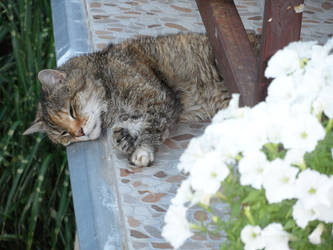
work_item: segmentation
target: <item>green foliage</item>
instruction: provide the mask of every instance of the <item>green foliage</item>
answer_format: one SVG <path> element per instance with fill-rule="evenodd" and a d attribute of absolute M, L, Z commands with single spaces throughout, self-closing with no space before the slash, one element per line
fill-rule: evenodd
<path fill-rule="evenodd" d="M 55 60 L 50 3 L 45 0 L 8 0 L 0 2 L 0 107 L 0 228 L 0 249 L 72 249 L 74 240 L 75 224 L 69 178 L 64 148 L 53 145 L 41 134 L 30 136 L 22 136 L 23 131 L 28 128 L 34 118 L 37 104 L 39 97 L 40 87 L 36 76 L 40 69 L 55 67 Z"/>
<path fill-rule="evenodd" d="M 228 220 L 220 218 L 218 214 L 209 206 L 202 205 L 212 216 L 212 220 L 206 224 L 196 225 L 192 225 L 192 228 L 205 233 L 216 233 L 223 231 L 227 238 L 221 245 L 221 250 L 236 250 L 243 249 L 244 246 L 240 238 L 241 231 L 247 224 L 257 225 L 263 228 L 274 222 L 281 223 L 286 231 L 292 235 L 289 244 L 290 248 L 296 250 L 312 249 L 317 250 L 333 250 L 332 223 L 325 225 L 325 229 L 321 237 L 322 241 L 321 245 L 314 245 L 309 242 L 308 237 L 320 222 L 316 220 L 309 223 L 305 229 L 298 227 L 292 215 L 293 206 L 296 202 L 296 199 L 289 200 L 285 200 L 279 203 L 269 204 L 266 199 L 264 189 L 258 190 L 248 186 L 243 186 L 240 184 L 239 173 L 236 171 L 233 175 L 229 175 L 222 183 L 222 191 L 217 193 L 214 202 L 227 202 L 230 208 Z M 323 123 L 326 128 L 326 135 L 324 139 L 320 141 L 314 151 L 306 154 L 304 158 L 306 167 L 316 170 L 327 175 L 333 175 L 333 165 L 331 148 L 333 148 L 333 130 L 330 124 L 325 121 Z M 277 158 L 284 158 L 286 151 L 281 145 L 271 144 L 265 144 L 263 150 L 269 160 L 273 160 Z M 232 172 L 235 166 L 230 168 Z"/>
<path fill-rule="evenodd" d="M 326 135 L 325 139 L 319 142 L 316 148 L 316 150 L 310 153 L 305 155 L 305 161 L 307 165 L 311 168 L 328 175 L 333 175 L 333 164 L 332 157 L 331 148 L 333 148 L 333 132 L 331 129 Z"/>

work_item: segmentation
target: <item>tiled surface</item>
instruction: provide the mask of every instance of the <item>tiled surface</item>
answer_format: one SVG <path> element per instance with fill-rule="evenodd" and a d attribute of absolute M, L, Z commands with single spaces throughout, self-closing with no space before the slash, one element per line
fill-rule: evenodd
<path fill-rule="evenodd" d="M 85 0 L 90 29 L 94 46 L 98 49 L 105 47 L 110 42 L 118 43 L 128 38 L 136 37 L 138 35 L 156 35 L 169 33 L 193 31 L 200 32 L 204 32 L 204 28 L 194 0 L 136 0 L 132 1 L 124 0 L 111 0 L 107 1 L 97 0 Z M 305 8 L 303 13 L 303 17 L 301 37 L 302 40 L 318 40 L 323 43 L 333 34 L 333 0 L 305 0 Z M 263 0 L 235 0 L 235 2 L 244 25 L 246 29 L 260 33 L 262 29 Z"/>
<path fill-rule="evenodd" d="M 109 167 L 113 174 L 109 174 L 116 188 L 112 189 L 118 198 L 118 208 L 120 212 L 120 222 L 126 232 L 126 249 L 169 249 L 170 245 L 163 240 L 161 233 L 164 215 L 168 207 L 170 200 L 174 195 L 180 182 L 185 178 L 176 168 L 179 157 L 189 141 L 194 136 L 201 135 L 206 124 L 183 124 L 175 128 L 168 139 L 164 142 L 156 156 L 156 161 L 153 167 L 147 168 L 132 169 L 127 166 L 126 158 L 118 153 L 111 150 L 110 154 Z M 86 8 L 88 24 L 92 46 L 96 49 L 100 49 L 110 42 L 118 43 L 128 38 L 132 38 L 141 35 L 155 35 L 190 31 L 205 32 L 194 0 L 136 0 L 132 1 L 124 0 L 82 0 Z M 308 40 L 317 39 L 324 43 L 333 32 L 333 1 L 315 0 L 311 1 L 305 0 L 305 8 L 303 17 L 302 40 Z M 246 29 L 261 33 L 263 1 L 247 0 L 236 0 L 236 4 Z M 181 249 L 217 249 L 223 238 L 210 235 L 196 235 L 189 239 Z M 199 208 L 192 208 L 189 217 L 194 221 L 208 218 Z M 101 190 L 100 200 L 107 209 L 114 205 L 108 202 L 108 193 Z M 218 207 L 221 213 L 227 212 L 227 207 Z M 104 250 L 109 249 L 108 240 L 104 246 Z"/>

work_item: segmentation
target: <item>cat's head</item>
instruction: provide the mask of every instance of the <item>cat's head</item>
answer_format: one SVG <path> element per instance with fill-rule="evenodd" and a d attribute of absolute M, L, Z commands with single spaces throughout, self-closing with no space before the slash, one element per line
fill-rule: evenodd
<path fill-rule="evenodd" d="M 74 142 L 92 140 L 96 139 L 100 136 L 102 127 L 102 120 L 101 115 L 106 109 L 106 105 L 104 101 L 105 92 L 100 82 L 90 78 L 82 70 L 73 70 L 67 73 L 63 71 L 47 69 L 38 73 L 38 78 L 42 85 L 41 92 L 41 97 L 37 112 L 36 118 L 33 124 L 23 133 L 25 135 L 37 132 L 45 132 L 52 141 L 66 146 Z"/>

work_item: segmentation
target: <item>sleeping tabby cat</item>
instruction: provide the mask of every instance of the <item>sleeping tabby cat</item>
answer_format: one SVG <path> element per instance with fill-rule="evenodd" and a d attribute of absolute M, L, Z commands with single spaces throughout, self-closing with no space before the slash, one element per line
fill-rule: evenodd
<path fill-rule="evenodd" d="M 230 100 L 230 96 L 223 83 L 223 79 L 217 71 L 213 54 L 206 35 L 194 33 L 170 35 L 154 37 L 143 37 L 133 40 L 129 40 L 117 45 L 111 44 L 104 50 L 72 58 L 57 69 L 46 69 L 39 72 L 38 78 L 41 83 L 41 96 L 34 124 L 23 133 L 30 134 L 36 132 L 45 132 L 52 141 L 66 146 L 75 142 L 98 139 L 103 128 L 111 128 L 112 134 L 112 142 L 115 148 L 129 155 L 129 162 L 136 166 L 148 166 L 154 161 L 154 152 L 167 136 L 169 128 L 178 121 L 189 121 L 208 120 L 220 109 L 225 108 Z"/>

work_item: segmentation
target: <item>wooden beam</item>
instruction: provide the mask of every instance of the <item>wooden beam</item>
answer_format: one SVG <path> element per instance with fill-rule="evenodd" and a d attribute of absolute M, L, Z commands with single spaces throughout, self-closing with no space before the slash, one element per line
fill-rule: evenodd
<path fill-rule="evenodd" d="M 264 72 L 270 57 L 278 50 L 282 48 L 291 42 L 299 40 L 300 36 L 302 16 L 302 4 L 304 4 L 304 0 L 265 0 L 265 5 L 263 23 L 263 31 L 261 40 L 259 61 L 258 78 L 258 82 L 256 91 L 256 95 L 258 98 L 257 102 L 264 100 L 267 94 L 267 88 L 269 84 L 269 80 L 264 77 Z"/>
<path fill-rule="evenodd" d="M 200 13 L 215 54 L 217 63 L 217 68 L 223 76 L 225 80 L 226 87 L 233 93 L 237 92 L 240 93 L 240 99 L 241 105 L 252 106 L 256 104 L 257 97 L 255 95 L 257 72 L 257 64 L 253 49 L 252 49 L 245 30 L 237 10 L 234 4 L 233 0 L 196 0 Z"/>

